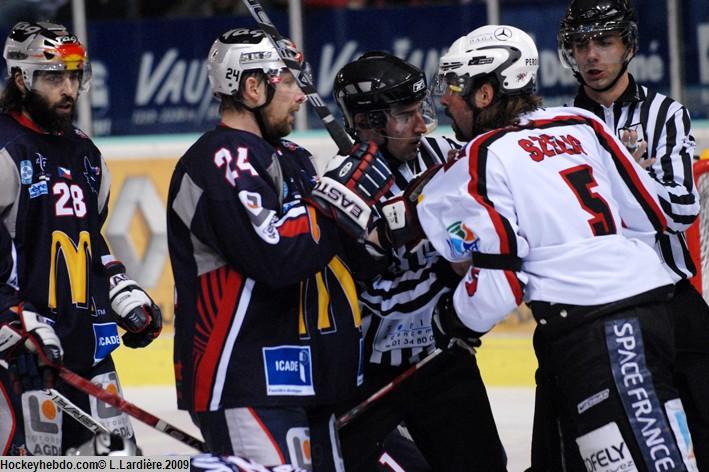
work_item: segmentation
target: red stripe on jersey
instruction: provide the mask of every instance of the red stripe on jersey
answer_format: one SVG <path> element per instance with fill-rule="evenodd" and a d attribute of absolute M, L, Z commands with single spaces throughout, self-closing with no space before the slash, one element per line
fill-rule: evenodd
<path fill-rule="evenodd" d="M 278 229 L 280 235 L 286 237 L 296 237 L 302 234 L 306 234 L 310 232 L 309 218 L 307 213 L 296 218 L 286 220 Z"/>
<path fill-rule="evenodd" d="M 238 300 L 243 287 L 244 278 L 238 273 L 224 266 L 212 272 L 223 271 L 225 276 L 221 298 L 214 297 L 220 291 L 215 285 L 200 293 L 200 297 L 210 297 L 217 307 L 216 316 L 208 326 L 208 341 L 204 353 L 196 364 L 194 380 L 194 406 L 196 411 L 207 411 L 217 370 L 223 349 L 234 319 Z M 212 279 L 211 274 L 207 273 L 199 277 L 203 280 L 208 278 L 216 282 L 216 278 Z M 204 304 L 211 307 L 211 302 L 207 299 Z"/>
<path fill-rule="evenodd" d="M 667 221 L 665 215 L 655 201 L 648 193 L 646 188 L 639 179 L 635 168 L 628 159 L 621 157 L 622 151 L 614 136 L 606 132 L 606 128 L 598 121 L 587 117 L 576 115 L 559 115 L 553 118 L 532 121 L 520 128 L 543 128 L 555 125 L 572 124 L 585 124 L 591 126 L 603 146 L 608 149 L 617 168 L 621 168 L 630 181 L 625 178 L 626 183 L 639 201 L 642 207 L 646 209 L 646 213 L 650 221 L 658 232 L 664 232 L 667 228 Z"/>
<path fill-rule="evenodd" d="M 277 442 L 274 438 L 270 431 L 262 421 L 255 411 L 252 407 L 247 407 L 248 411 L 259 425 L 261 429 L 268 438 L 273 448 L 277 452 L 281 464 L 286 464 L 285 457 Z"/>
<path fill-rule="evenodd" d="M 523 289 L 521 283 L 514 272 L 505 270 L 504 274 L 515 298 L 517 305 L 521 304 L 523 300 Z"/>
<path fill-rule="evenodd" d="M 488 132 L 476 139 L 470 147 L 468 157 L 470 181 L 468 188 L 469 194 L 481 205 L 486 209 L 500 242 L 500 254 L 516 254 L 516 235 L 512 233 L 511 228 L 503 216 L 498 213 L 493 204 L 487 197 L 486 185 L 483 179 L 479 178 L 479 169 L 484 166 L 487 156 L 487 145 L 507 131 L 503 129 Z M 513 271 L 503 271 L 517 304 L 521 304 L 523 292 L 521 284 L 516 275 Z M 484 143 L 485 147 L 481 154 L 481 149 Z"/>
<path fill-rule="evenodd" d="M 201 293 L 202 308 L 204 311 L 200 313 L 202 316 L 203 320 L 206 324 L 210 325 L 214 322 L 215 315 L 211 301 L 212 297 L 209 290 L 210 286 L 209 273 L 204 274 L 200 277 Z"/>
<path fill-rule="evenodd" d="M 6 407 L 6 411 L 9 412 L 10 417 L 9 421 L 11 422 L 12 426 L 9 435 L 5 444 L 2 449 L 2 455 L 5 456 L 9 455 L 10 447 L 12 444 L 15 433 L 17 423 L 15 413 L 10 397 L 7 392 L 4 385 L 0 383 L 0 392 L 2 395 Z"/>
<path fill-rule="evenodd" d="M 483 144 L 487 145 L 499 135 L 503 134 L 505 130 L 495 130 L 484 134 L 474 141 L 469 150 L 468 157 L 470 181 L 468 188 L 469 194 L 481 205 L 486 209 L 500 240 L 500 254 L 511 254 L 512 245 L 515 244 L 510 240 L 516 235 L 510 234 L 503 217 L 498 213 L 493 204 L 487 197 L 487 192 L 484 180 L 479 178 L 479 169 L 484 166 L 487 156 L 486 145 L 484 152 L 480 152 Z"/>
<path fill-rule="evenodd" d="M 612 151 L 611 155 L 617 166 L 622 167 L 626 172 L 636 190 L 638 191 L 642 200 L 658 221 L 660 228 L 655 224 L 657 232 L 664 232 L 667 228 L 667 221 L 663 212 L 652 197 L 648 193 L 646 188 L 639 179 L 636 169 L 628 159 L 621 157 L 622 151 L 618 142 L 613 136 L 608 134 L 603 126 L 598 122 L 590 119 L 592 126 L 599 137 L 603 137 L 606 144 Z"/>

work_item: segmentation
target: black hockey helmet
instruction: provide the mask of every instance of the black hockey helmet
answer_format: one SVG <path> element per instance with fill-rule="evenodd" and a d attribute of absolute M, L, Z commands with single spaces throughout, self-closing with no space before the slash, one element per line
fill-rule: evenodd
<path fill-rule="evenodd" d="M 386 124 L 386 111 L 398 105 L 407 105 L 428 99 L 432 108 L 425 75 L 419 68 L 391 54 L 384 52 L 374 51 L 365 53 L 355 61 L 344 66 L 337 74 L 334 82 L 333 93 L 336 102 L 344 116 L 346 129 L 354 138 L 356 133 L 354 119 L 356 113 L 367 113 L 369 128 L 382 129 Z M 432 119 L 435 124 L 435 113 L 427 108 L 424 111 L 424 118 L 428 128 Z"/>
<path fill-rule="evenodd" d="M 561 22 L 557 38 L 558 52 L 562 65 L 572 70 L 580 81 L 578 66 L 573 56 L 573 39 L 580 35 L 591 38 L 595 36 L 610 32 L 618 32 L 626 45 L 626 57 L 624 61 L 626 67 L 637 51 L 639 46 L 637 22 L 635 14 L 628 0 L 571 0 L 565 15 Z"/>

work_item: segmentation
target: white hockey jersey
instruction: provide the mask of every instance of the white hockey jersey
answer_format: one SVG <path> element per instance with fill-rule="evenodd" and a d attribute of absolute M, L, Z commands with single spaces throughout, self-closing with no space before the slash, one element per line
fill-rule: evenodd
<path fill-rule="evenodd" d="M 524 300 L 581 305 L 596 305 L 623 299 L 672 282 L 650 244 L 667 225 L 647 173 L 637 165 L 609 128 L 591 113 L 577 108 L 547 108 L 525 115 L 519 125 L 492 131 L 478 137 L 466 145 L 464 157 L 437 174 L 425 188 L 417 212 L 426 235 L 437 250 L 449 261 L 466 261 L 477 253 L 516 256 L 522 259 L 522 271 L 471 268 L 454 293 L 454 306 L 464 324 L 478 332 L 486 332 Z"/>

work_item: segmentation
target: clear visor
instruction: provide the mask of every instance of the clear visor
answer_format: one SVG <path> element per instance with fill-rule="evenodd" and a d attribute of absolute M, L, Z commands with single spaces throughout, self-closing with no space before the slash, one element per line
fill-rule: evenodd
<path fill-rule="evenodd" d="M 264 68 L 263 70 L 267 77 L 268 83 L 274 85 L 274 86 L 282 81 L 284 74 L 291 72 L 287 67 L 280 67 L 278 68 Z M 303 66 L 295 80 L 300 84 L 312 84 L 312 70 L 308 62 L 303 62 L 302 65 Z"/>
<path fill-rule="evenodd" d="M 386 127 L 376 126 L 376 123 L 370 123 L 369 128 L 376 128 L 380 135 L 389 139 L 409 140 L 415 138 L 431 133 L 436 129 L 438 122 L 435 109 L 431 95 L 428 92 L 422 101 L 405 105 L 395 105 L 387 109 L 373 110 L 368 113 L 368 117 L 375 117 L 380 114 L 384 114 L 387 118 Z"/>
<path fill-rule="evenodd" d="M 563 66 L 575 71 L 579 70 L 578 58 L 587 56 L 591 51 L 596 54 L 596 60 L 604 64 L 621 64 L 630 59 L 635 50 L 631 28 L 621 31 L 616 23 L 611 23 L 601 26 L 596 25 L 586 28 L 580 27 L 572 31 L 567 31 L 559 36 L 559 56 Z M 624 48 L 624 53 L 617 54 L 619 44 Z"/>
<path fill-rule="evenodd" d="M 450 95 L 466 95 L 471 85 L 471 79 L 468 75 L 460 76 L 454 72 L 449 72 L 447 73 L 440 73 L 435 76 L 430 86 L 431 94 L 435 96 Z"/>
<path fill-rule="evenodd" d="M 35 89 L 36 80 L 39 73 L 50 72 L 46 77 L 51 77 L 51 80 L 58 81 L 62 78 L 68 77 L 77 80 L 79 84 L 79 92 L 83 93 L 88 91 L 90 87 L 92 75 L 90 63 L 88 61 L 74 64 L 62 62 L 32 65 L 24 64 L 21 67 L 23 73 L 23 77 L 31 91 Z"/>

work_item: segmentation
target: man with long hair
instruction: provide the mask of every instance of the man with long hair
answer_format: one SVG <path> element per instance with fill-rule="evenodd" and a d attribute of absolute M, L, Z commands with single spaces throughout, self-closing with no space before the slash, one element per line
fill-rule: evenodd
<path fill-rule="evenodd" d="M 75 36 L 58 24 L 19 22 L 6 39 L 4 52 L 9 78 L 0 102 L 0 213 L 0 385 L 5 395 L 0 395 L 0 452 L 6 455 L 58 455 L 87 441 L 94 435 L 73 420 L 65 421 L 41 389 L 54 387 L 112 431 L 131 439 L 134 433 L 127 415 L 57 381 L 56 373 L 61 364 L 98 384 L 121 391 L 110 353 L 120 345 L 117 324 L 126 330 L 122 343 L 133 348 L 146 347 L 161 332 L 162 320 L 160 310 L 111 254 L 100 230 L 107 217 L 110 175 L 101 154 L 89 138 L 72 124 L 78 95 L 88 89 L 91 76 L 87 52 Z"/>
<path fill-rule="evenodd" d="M 537 322 L 533 343 L 539 364 L 557 406 L 553 420 L 558 424 L 560 447 L 568 471 L 593 470 L 602 458 L 598 451 L 612 452 L 615 470 L 687 470 L 694 466 L 681 421 L 684 415 L 672 374 L 672 361 L 675 351 L 671 316 L 667 303 L 672 292 L 672 282 L 653 249 L 638 237 L 653 238 L 666 229 L 667 221 L 650 179 L 608 127 L 594 115 L 581 109 L 542 108 L 534 90 L 539 58 L 535 44 L 527 33 L 511 26 L 489 24 L 458 39 L 441 59 L 435 87 L 460 139 L 470 139 L 458 161 L 436 173 L 423 190 L 416 208 L 420 223 L 431 243 L 448 261 L 469 265 L 463 280 L 449 296 L 444 296 L 434 317 L 437 340 L 472 339 L 483 335 L 522 301 L 527 301 Z"/>

